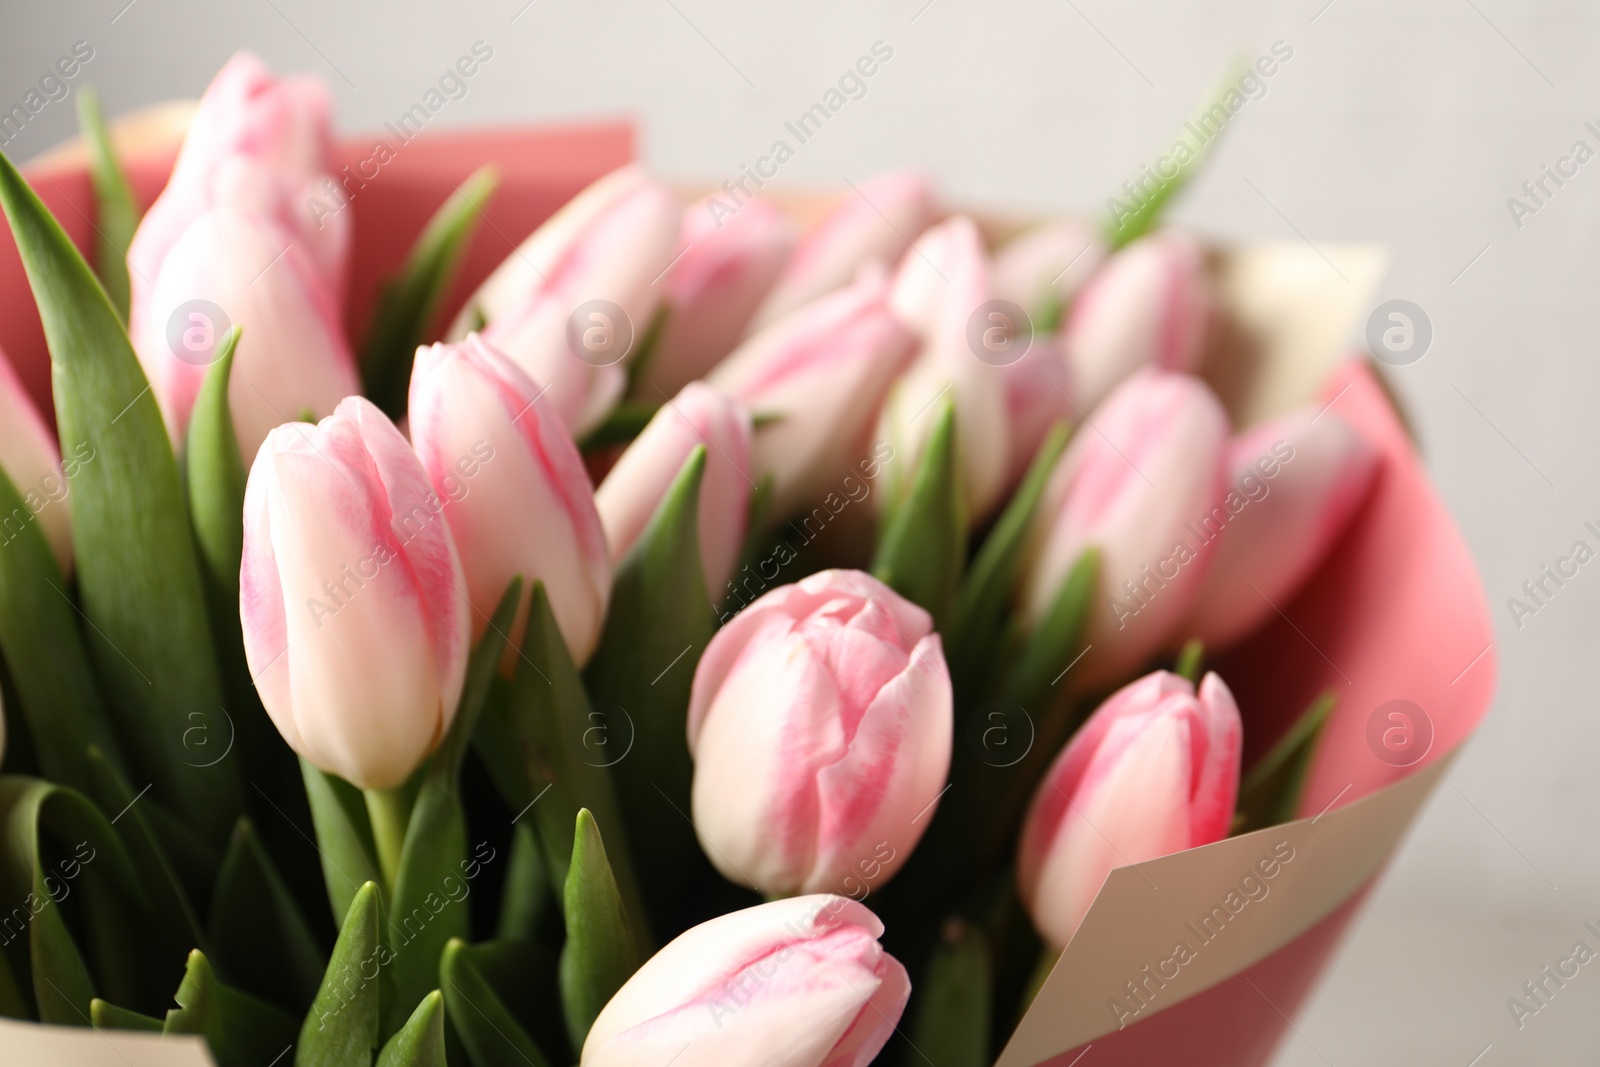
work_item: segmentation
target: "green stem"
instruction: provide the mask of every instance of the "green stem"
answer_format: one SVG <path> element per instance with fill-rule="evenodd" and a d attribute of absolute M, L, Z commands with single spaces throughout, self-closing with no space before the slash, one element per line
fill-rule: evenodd
<path fill-rule="evenodd" d="M 380 867 L 391 894 L 398 878 L 401 856 L 410 815 L 411 805 L 404 787 L 388 790 L 363 790 L 377 850 Z"/>

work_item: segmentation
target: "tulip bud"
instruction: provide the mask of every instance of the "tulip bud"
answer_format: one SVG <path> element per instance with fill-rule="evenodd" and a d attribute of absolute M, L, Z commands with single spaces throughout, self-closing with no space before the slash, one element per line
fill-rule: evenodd
<path fill-rule="evenodd" d="M 726 1067 L 737 1064 L 760 1064 L 764 1067 L 867 1067 L 892 1034 L 910 994 L 910 983 L 904 967 L 878 944 L 884 925 L 866 906 L 839 896 L 821 894 L 776 901 L 722 915 L 684 932 L 651 958 L 620 988 L 593 1023 L 582 1051 L 581 1067 L 628 1067 L 657 1062 L 682 1067 Z"/>
<path fill-rule="evenodd" d="M 888 308 L 889 285 L 882 271 L 868 271 L 852 285 L 823 298 L 752 336 L 713 372 L 709 383 L 743 403 L 753 414 L 774 420 L 754 435 L 755 470 L 774 475 L 772 514 L 783 516 L 816 503 L 855 472 L 853 464 L 868 451 L 869 433 L 889 385 L 911 354 L 913 337 Z"/>
<path fill-rule="evenodd" d="M 576 437 L 598 424 L 621 397 L 626 381 L 622 362 L 644 338 L 666 287 L 660 283 L 678 249 L 682 210 L 674 194 L 630 164 L 598 180 L 544 223 L 492 273 L 463 309 L 449 335 L 457 340 L 470 330 L 474 314 L 485 319 L 484 339 L 511 358 L 527 375 L 550 390 L 548 401 Z"/>
<path fill-rule="evenodd" d="M 803 238 L 756 317 L 755 327 L 759 329 L 851 281 L 863 265 L 875 261 L 891 266 L 906 252 L 911 243 L 937 218 L 937 206 L 932 185 L 922 176 L 912 172 L 890 172 L 863 183 Z"/>
<path fill-rule="evenodd" d="M 1230 830 L 1238 791 L 1241 751 L 1241 720 L 1231 692 L 1214 672 L 1204 676 L 1197 697 L 1191 681 L 1159 670 L 1120 689 L 1100 706 L 1056 759 L 1036 793 L 1023 826 L 1018 859 L 1018 889 L 1045 942 L 1059 951 L 1070 941 L 1111 870 L 1222 840 Z"/>
<path fill-rule="evenodd" d="M 5 354 L 0 351 L 0 468 L 14 485 L 23 507 L 8 515 L 0 515 L 0 551 L 30 523 L 36 520 L 64 575 L 72 571 L 72 553 L 69 490 L 55 438 L 17 376 Z"/>
<path fill-rule="evenodd" d="M 1081 411 L 1072 402 L 1070 373 L 1059 345 L 1059 335 L 1034 334 L 1028 351 L 1020 360 L 1002 367 L 1007 426 L 1010 444 L 1005 485 L 1007 489 L 1016 485 L 1027 471 L 1051 426 L 1059 421 L 1075 423 L 1081 420 Z"/>
<path fill-rule="evenodd" d="M 863 572 L 830 569 L 769 592 L 738 614 L 709 643 L 694 676 L 687 735 L 695 766 L 691 797 L 695 828 L 708 855 L 724 876 L 772 896 L 837 890 L 851 895 L 882 884 L 903 864 L 931 820 L 931 809 L 947 780 L 951 754 L 952 693 L 940 642 L 928 613 Z"/>
<path fill-rule="evenodd" d="M 1213 393 L 1195 377 L 1145 369 L 1119 386 L 1079 429 L 1052 474 L 1036 513 L 1023 575 L 1023 603 L 1026 616 L 1036 624 L 1048 610 L 1068 573 L 1086 549 L 1096 547 L 1101 555 L 1097 585 L 1088 609 L 1085 638 L 1090 647 L 1072 672 L 1072 686 L 1080 690 L 1115 681 L 1143 665 L 1188 614 L 1201 583 L 1217 533 L 1212 509 L 1221 498 L 1222 454 L 1228 431 L 1226 416 Z"/>
<path fill-rule="evenodd" d="M 1092 410 L 1116 385 L 1139 368 L 1147 365 L 1170 371 L 1192 371 L 1200 361 L 1215 302 L 1202 250 L 1195 240 L 1166 231 L 1135 241 L 1117 254 L 1085 286 L 1074 301 L 1064 327 L 1064 345 L 1073 378 L 1075 400 L 1086 411 Z"/>
<path fill-rule="evenodd" d="M 645 375 L 649 382 L 643 393 L 654 402 L 677 393 L 684 385 L 705 375 L 738 344 L 760 303 L 772 287 L 795 242 L 794 227 L 787 217 L 764 201 L 753 199 L 734 215 L 714 221 L 704 201 L 691 206 L 685 214 L 681 242 L 684 251 L 664 283 L 668 310 L 662 333 Z"/>
<path fill-rule="evenodd" d="M 1364 499 L 1377 471 L 1377 455 L 1372 445 L 1335 412 L 1304 408 L 1256 427 L 1235 438 L 1227 448 L 1228 483 L 1223 505 L 1231 516 L 1181 637 L 1198 636 L 1210 650 L 1227 647 L 1255 630 L 1293 596 L 1324 558 Z"/>
<path fill-rule="evenodd" d="M 327 92 L 312 79 L 278 80 L 252 56 L 239 54 L 223 69 L 203 98 L 167 186 L 141 222 L 128 251 L 131 290 L 129 333 L 176 445 L 181 445 L 194 399 L 230 323 L 244 325 L 229 383 L 230 408 L 243 455 L 253 456 L 270 429 L 307 411 L 323 416 L 360 387 L 355 365 L 339 321 L 349 243 L 348 215 L 330 209 L 326 217 L 307 210 L 322 183 L 332 182 Z"/>
<path fill-rule="evenodd" d="M 1104 238 L 1095 227 L 1080 219 L 1060 218 L 1026 231 L 1003 245 L 995 254 L 991 279 L 992 292 L 995 297 L 1013 302 L 1035 317 L 1035 328 L 1043 329 L 1038 317 L 1065 306 L 1099 267 L 1107 253 Z"/>
<path fill-rule="evenodd" d="M 513 577 L 522 575 L 524 582 L 505 662 L 516 658 L 535 581 L 544 582 L 555 619 L 575 663 L 585 663 L 598 640 L 610 588 L 610 564 L 590 481 L 574 442 L 533 381 L 482 337 L 470 333 L 463 342 L 419 348 L 413 370 L 408 405 L 411 435 L 419 457 L 442 501 L 444 513 L 463 560 L 468 594 L 476 607 L 474 629 L 478 635 Z"/>
<path fill-rule="evenodd" d="M 988 265 L 980 234 L 970 218 L 959 215 L 925 232 L 897 269 L 891 296 L 891 309 L 921 340 L 920 355 L 892 390 L 879 419 L 877 435 L 892 442 L 896 450 L 895 482 L 907 485 L 938 419 L 929 413 L 940 393 L 948 393 L 954 404 L 968 516 L 975 522 L 985 516 L 1004 490 L 1009 463 L 1009 428 L 1006 416 L 1004 367 L 978 358 L 970 337 L 972 321 L 988 298 Z M 884 502 L 897 497 L 899 489 L 878 498 Z"/>
<path fill-rule="evenodd" d="M 609 472 L 594 497 L 612 559 L 620 560 L 638 539 L 695 446 L 707 446 L 706 468 L 699 495 L 698 520 L 702 564 L 711 602 L 716 603 L 735 566 L 743 544 L 751 489 L 751 418 L 746 408 L 709 386 L 695 382 L 661 407 Z"/>
<path fill-rule="evenodd" d="M 361 397 L 350 397 L 317 426 L 290 422 L 271 431 L 254 461 L 246 487 L 240 612 L 248 664 L 266 710 L 289 745 L 311 763 L 364 789 L 388 789 L 400 785 L 443 738 L 458 707 L 469 648 L 469 609 L 458 556 L 426 473 L 404 438 L 381 411 Z"/>

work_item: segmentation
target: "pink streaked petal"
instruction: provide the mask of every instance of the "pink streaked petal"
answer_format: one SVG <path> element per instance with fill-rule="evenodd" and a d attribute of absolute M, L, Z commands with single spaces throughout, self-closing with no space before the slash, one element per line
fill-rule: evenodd
<path fill-rule="evenodd" d="M 877 974 L 878 982 L 850 1029 L 831 1052 L 823 1067 L 868 1067 L 895 1031 L 909 998 L 911 985 L 908 974 L 899 961 L 885 954 L 878 963 Z"/>

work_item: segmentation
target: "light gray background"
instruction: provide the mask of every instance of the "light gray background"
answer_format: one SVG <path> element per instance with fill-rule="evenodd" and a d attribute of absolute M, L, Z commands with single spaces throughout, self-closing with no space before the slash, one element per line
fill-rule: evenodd
<path fill-rule="evenodd" d="M 667 177 L 719 181 L 751 162 L 876 39 L 894 47 L 894 59 L 783 171 L 784 181 L 835 184 L 905 163 L 927 166 L 953 199 L 1032 210 L 1093 210 L 1142 161 L 1151 160 L 1231 56 L 1252 59 L 1281 38 L 1295 53 L 1239 117 L 1175 219 L 1233 239 L 1383 240 L 1394 258 L 1379 298 L 1406 297 L 1426 308 L 1436 335 L 1426 358 L 1395 375 L 1437 480 L 1476 555 L 1495 613 L 1503 670 L 1496 706 L 1406 842 L 1278 1056 L 1277 1065 L 1585 1064 L 1595 1060 L 1600 964 L 1591 964 L 1519 1032 L 1505 1001 L 1566 952 L 1600 914 L 1600 847 L 1595 840 L 1600 562 L 1592 563 L 1519 631 L 1504 602 L 1600 518 L 1594 289 L 1600 280 L 1600 160 L 1591 162 L 1518 230 L 1505 201 L 1581 137 L 1600 150 L 1583 121 L 1600 119 L 1600 11 L 1577 0 L 1325 0 L 1216 4 L 1066 0 L 976 4 L 966 0 L 831 0 L 779 5 L 715 0 L 400 2 L 334 5 L 323 0 L 111 0 L 46 4 L 4 0 L 0 98 L 9 107 L 73 40 L 89 39 L 97 53 L 85 72 L 113 111 L 198 92 L 234 48 L 251 47 L 278 68 L 320 71 L 333 85 L 344 130 L 370 129 L 404 111 L 475 38 L 491 43 L 496 56 L 439 120 L 450 126 L 632 114 L 641 121 L 643 158 Z M 73 131 L 71 102 L 50 105 L 7 150 L 24 159 Z"/>

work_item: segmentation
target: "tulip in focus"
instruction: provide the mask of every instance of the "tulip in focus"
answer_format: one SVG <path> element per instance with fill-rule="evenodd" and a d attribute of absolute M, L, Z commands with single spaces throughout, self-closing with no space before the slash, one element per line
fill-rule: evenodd
<path fill-rule="evenodd" d="M 668 312 L 658 344 L 645 375 L 643 394 L 655 403 L 678 392 L 684 385 L 705 375 L 738 344 L 762 300 L 771 289 L 795 243 L 795 230 L 786 216 L 763 200 L 750 200 L 735 214 L 714 222 L 705 200 L 691 206 L 684 215 L 681 245 L 685 249 L 663 284 Z"/>
<path fill-rule="evenodd" d="M 399 786 L 442 739 L 457 710 L 469 648 L 469 611 L 459 559 L 429 480 L 411 447 L 382 412 L 363 398 L 350 397 L 316 426 L 292 422 L 272 430 L 255 459 L 246 488 L 240 612 L 248 665 L 266 710 L 289 745 L 310 763 L 363 789 L 382 790 Z"/>
<path fill-rule="evenodd" d="M 939 638 L 928 613 L 863 572 L 831 569 L 769 592 L 744 609 L 711 640 L 695 672 L 689 712 L 688 739 L 695 766 L 691 795 L 693 822 L 706 853 L 724 876 L 771 896 L 832 891 L 854 893 L 868 880 L 875 889 L 902 865 L 931 821 L 931 808 L 947 781 L 952 745 L 952 691 Z"/>
<path fill-rule="evenodd" d="M 480 634 L 514 575 L 525 580 L 505 662 L 516 659 L 535 580 L 544 582 L 554 617 L 575 663 L 586 663 L 598 639 L 610 590 L 610 564 L 591 485 L 575 444 L 535 382 L 479 335 L 469 334 L 463 342 L 419 348 L 410 384 L 408 408 L 412 441 L 439 497 L 464 566 L 468 594 L 474 607 L 474 633 Z"/>
<path fill-rule="evenodd" d="M 1028 230 L 1003 245 L 994 256 L 991 285 L 995 297 L 1013 302 L 1035 317 L 1035 327 L 1042 331 L 1046 324 L 1037 320 L 1047 313 L 1054 313 L 1065 307 L 1100 266 L 1106 255 L 1105 241 L 1098 229 L 1084 220 L 1073 218 L 1060 218 Z"/>
<path fill-rule="evenodd" d="M 68 463 L 63 465 L 55 438 L 17 376 L 5 354 L 0 351 L 0 467 L 17 492 L 23 506 L 9 514 L 0 515 L 0 551 L 28 524 L 36 520 L 63 574 L 70 574 L 73 563 L 70 514 L 66 469 L 84 460 L 84 454 L 69 456 Z M 92 458 L 93 448 L 85 443 L 80 447 Z"/>
<path fill-rule="evenodd" d="M 1222 497 L 1222 455 L 1228 433 L 1227 419 L 1218 400 L 1204 384 L 1191 376 L 1145 369 L 1120 385 L 1077 431 L 1051 476 L 1037 510 L 1024 569 L 1022 595 L 1025 614 L 1035 625 L 1047 613 L 1065 578 L 1087 548 L 1100 552 L 1098 583 L 1089 605 L 1085 633 L 1089 648 L 1068 681 L 1078 691 L 1116 681 L 1141 667 L 1189 613 L 1213 553 L 1212 509 Z"/>
<path fill-rule="evenodd" d="M 713 372 L 709 383 L 741 402 L 754 415 L 773 419 L 755 433 L 755 471 L 774 474 L 772 513 L 781 516 L 815 504 L 852 472 L 857 459 L 869 452 L 869 434 L 889 386 L 912 352 L 914 338 L 889 309 L 889 282 L 882 271 L 868 270 L 850 286 L 822 298 L 752 336 Z"/>
<path fill-rule="evenodd" d="M 1117 385 L 1140 367 L 1150 366 L 1169 371 L 1193 371 L 1201 358 L 1215 302 L 1201 247 L 1190 237 L 1165 231 L 1133 242 L 1118 253 L 1092 278 L 1074 300 L 1064 326 L 1063 344 L 1074 382 L 1074 400 L 1088 413 Z"/>
<path fill-rule="evenodd" d="M 711 387 L 697 381 L 662 406 L 611 469 L 594 497 L 613 561 L 622 559 L 644 530 L 687 459 L 697 446 L 706 446 L 706 467 L 699 495 L 698 522 L 702 564 L 711 602 L 715 605 L 736 564 L 743 543 L 751 491 L 751 420 L 748 410 Z"/>
<path fill-rule="evenodd" d="M 890 302 L 895 313 L 922 341 L 917 360 L 894 387 L 879 419 L 878 436 L 894 443 L 898 462 L 892 472 L 897 491 L 879 497 L 880 502 L 890 501 L 913 479 L 921 453 L 937 422 L 935 401 L 944 394 L 953 401 L 968 516 L 980 521 L 998 501 L 1009 472 L 1010 444 L 1006 405 L 1006 368 L 978 357 L 970 336 L 972 321 L 988 298 L 988 264 L 978 228 L 969 217 L 957 216 L 925 232 L 896 271 Z"/>
<path fill-rule="evenodd" d="M 1018 856 L 1018 889 L 1045 943 L 1060 951 L 1070 941 L 1111 870 L 1222 840 L 1230 830 L 1238 792 L 1241 751 L 1241 720 L 1231 692 L 1215 673 L 1207 673 L 1199 688 L 1178 675 L 1159 670 L 1117 691 L 1100 706 L 1056 759 L 1036 793 L 1023 827 Z"/>
<path fill-rule="evenodd" d="M 229 323 L 244 326 L 229 384 L 229 403 L 243 455 L 252 457 L 270 429 L 309 411 L 322 416 L 360 388 L 355 363 L 340 326 L 340 312 L 349 247 L 349 215 L 308 211 L 332 179 L 329 107 L 325 86 L 313 78 L 278 79 L 254 57 L 241 52 L 222 69 L 203 97 L 165 190 L 143 218 L 128 251 L 131 292 L 129 332 L 174 441 L 181 446 L 192 404 Z"/>
<path fill-rule="evenodd" d="M 892 1034 L 909 997 L 910 983 L 905 968 L 879 945 L 883 923 L 864 905 L 839 896 L 818 894 L 773 902 L 722 915 L 686 931 L 651 958 L 619 989 L 594 1022 L 582 1051 L 580 1067 L 630 1067 L 657 1062 L 682 1067 L 727 1067 L 752 1063 L 769 1067 L 867 1067 Z"/>
<path fill-rule="evenodd" d="M 1209 649 L 1223 649 L 1250 634 L 1290 600 L 1326 556 L 1366 496 L 1377 471 L 1377 455 L 1372 445 L 1335 412 L 1305 408 L 1260 425 L 1235 438 L 1227 448 L 1228 483 L 1224 506 L 1232 517 L 1217 543 L 1215 556 L 1181 637 L 1199 637 Z"/>
<path fill-rule="evenodd" d="M 464 307 L 449 336 L 457 340 L 473 328 L 474 315 L 484 317 L 484 339 L 511 358 L 528 376 L 550 390 L 548 401 L 575 437 L 595 427 L 619 400 L 627 382 L 623 360 L 638 350 L 665 292 L 664 275 L 678 252 L 682 210 L 674 194 L 631 164 L 598 179 L 542 225 L 494 271 Z"/>
<path fill-rule="evenodd" d="M 889 267 L 898 261 L 915 239 L 936 220 L 938 208 L 933 188 L 926 178 L 914 172 L 890 172 L 863 183 L 811 231 L 804 236 L 757 316 L 755 326 L 759 329 L 851 281 L 863 266 L 875 261 Z"/>

